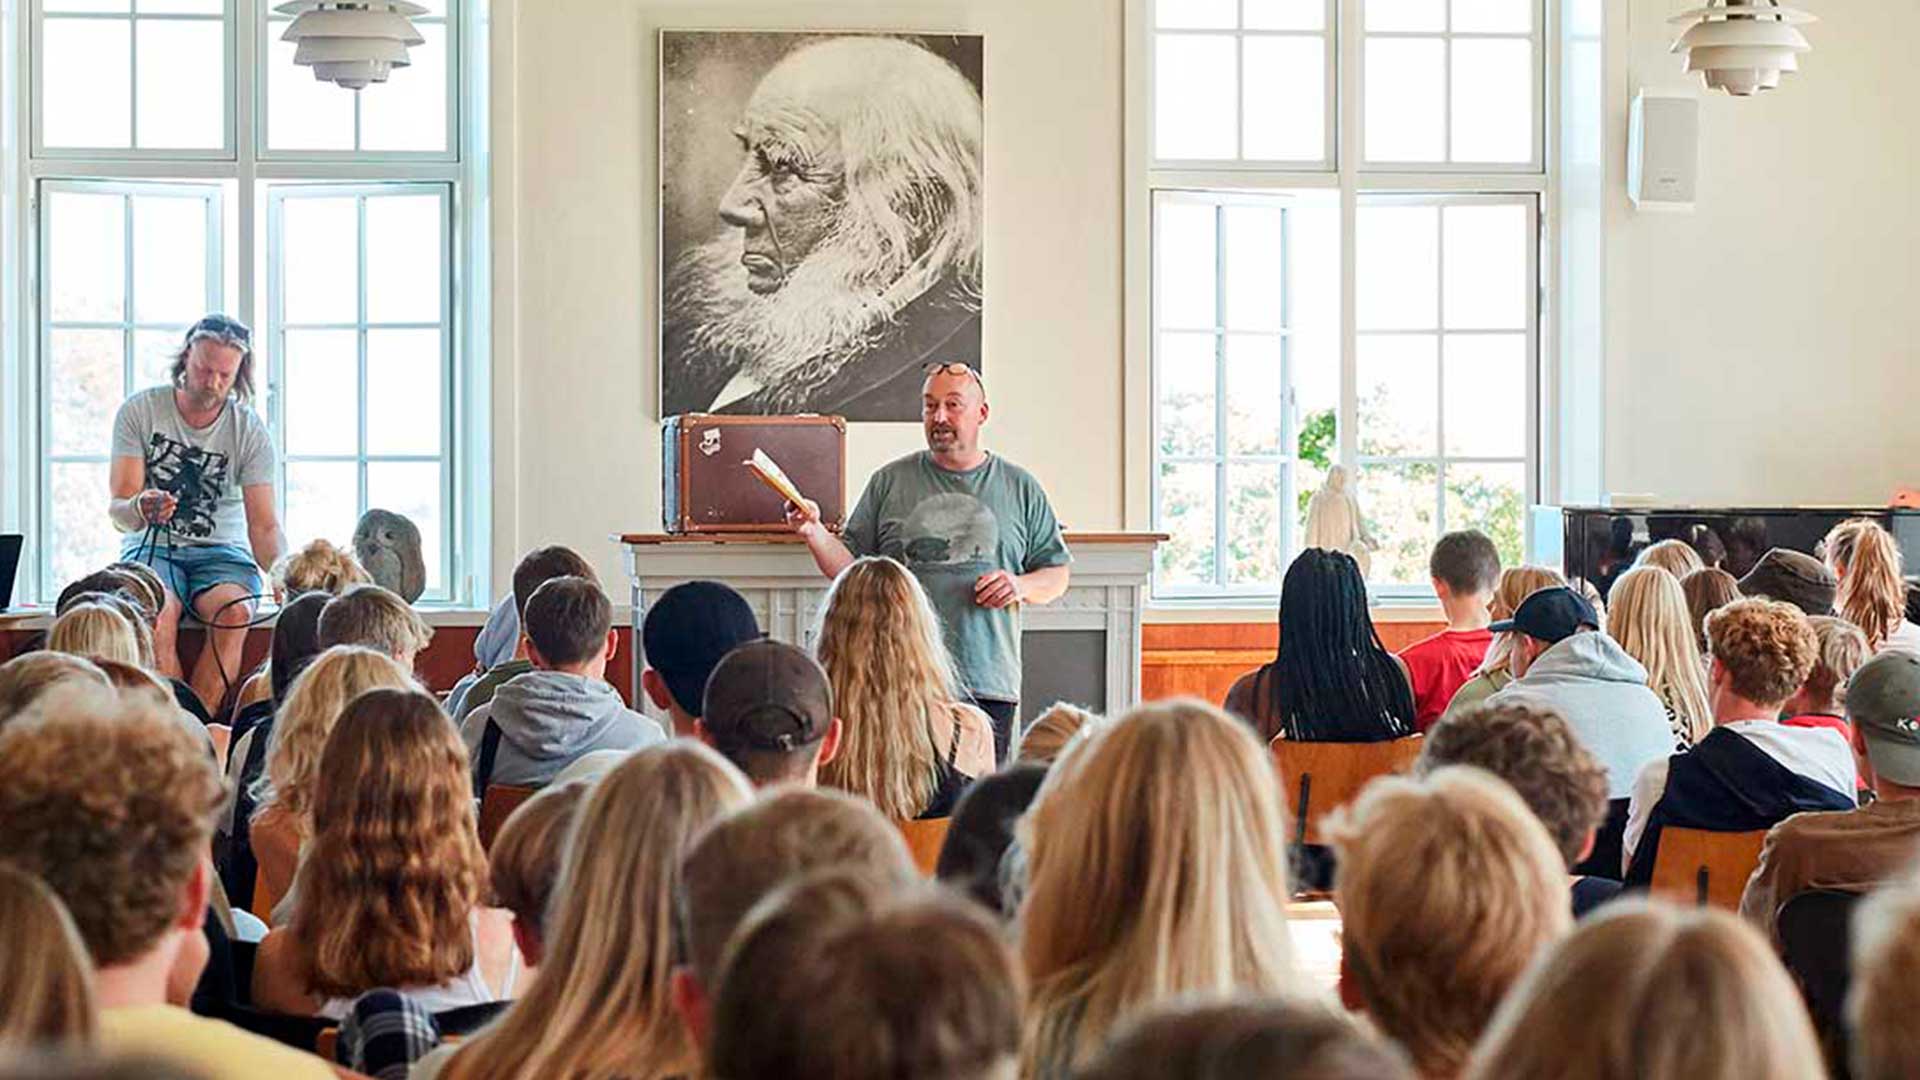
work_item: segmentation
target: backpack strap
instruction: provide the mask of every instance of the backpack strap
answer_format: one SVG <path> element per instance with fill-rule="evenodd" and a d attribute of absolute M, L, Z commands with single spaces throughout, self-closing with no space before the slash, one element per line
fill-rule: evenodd
<path fill-rule="evenodd" d="M 483 797 L 490 783 L 500 742 L 502 737 L 502 729 L 489 716 L 484 729 L 476 762 L 475 789 L 475 797 Z"/>

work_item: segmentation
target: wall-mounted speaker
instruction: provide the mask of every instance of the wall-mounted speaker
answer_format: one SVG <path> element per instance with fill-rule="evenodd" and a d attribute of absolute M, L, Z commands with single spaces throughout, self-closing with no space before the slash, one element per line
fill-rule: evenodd
<path fill-rule="evenodd" d="M 1628 195 L 1637 209 L 1644 211 L 1685 212 L 1694 209 L 1698 165 L 1699 101 L 1691 96 L 1651 94 L 1643 91 L 1635 95 L 1630 108 L 1628 144 Z"/>

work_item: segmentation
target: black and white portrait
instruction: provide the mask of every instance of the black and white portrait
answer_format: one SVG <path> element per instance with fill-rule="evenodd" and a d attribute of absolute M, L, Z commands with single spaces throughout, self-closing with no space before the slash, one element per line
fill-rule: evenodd
<path fill-rule="evenodd" d="M 918 420 L 924 366 L 937 361 L 980 365 L 982 233 L 982 39 L 978 36 L 665 31 L 661 35 L 662 414 L 831 412 L 856 421 Z"/>

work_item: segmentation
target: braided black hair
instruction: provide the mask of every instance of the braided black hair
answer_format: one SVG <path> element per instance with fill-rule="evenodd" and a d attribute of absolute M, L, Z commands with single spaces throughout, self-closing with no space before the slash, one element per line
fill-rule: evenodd
<path fill-rule="evenodd" d="M 1282 732 L 1288 740 L 1342 742 L 1383 741 L 1414 734 L 1416 712 L 1411 690 L 1397 660 L 1384 648 L 1370 619 L 1364 582 L 1355 559 L 1342 552 L 1309 547 L 1292 562 L 1284 578 L 1279 611 L 1279 644 L 1275 660 L 1266 667 L 1268 694 L 1262 734 L 1269 738 Z"/>

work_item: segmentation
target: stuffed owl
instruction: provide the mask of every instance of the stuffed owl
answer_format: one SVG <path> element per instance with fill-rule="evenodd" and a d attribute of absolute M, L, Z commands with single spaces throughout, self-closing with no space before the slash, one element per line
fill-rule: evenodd
<path fill-rule="evenodd" d="M 410 603 L 418 599 L 425 587 L 425 573 L 420 532 L 415 524 L 405 516 L 381 509 L 369 509 L 360 520 L 353 535 L 353 547 L 356 556 L 377 584 L 394 592 Z"/>

